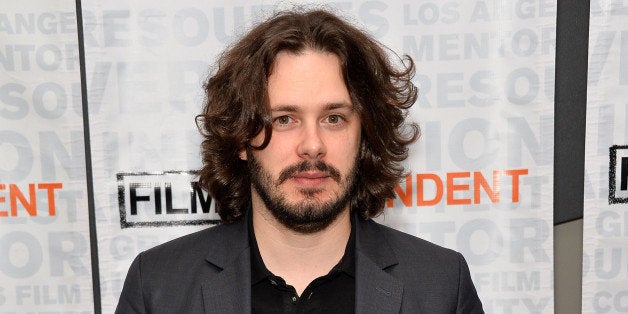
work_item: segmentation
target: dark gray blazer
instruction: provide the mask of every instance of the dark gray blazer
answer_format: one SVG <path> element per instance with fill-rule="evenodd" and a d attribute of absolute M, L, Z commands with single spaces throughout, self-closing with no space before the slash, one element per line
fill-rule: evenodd
<path fill-rule="evenodd" d="M 230 225 L 220 225 L 173 240 L 139 254 L 130 267 L 115 313 L 251 313 L 250 255 L 247 222 L 241 221 Z M 356 219 L 356 313 L 483 313 L 482 306 L 472 282 L 467 264 L 461 254 L 387 227 L 370 220 Z"/>

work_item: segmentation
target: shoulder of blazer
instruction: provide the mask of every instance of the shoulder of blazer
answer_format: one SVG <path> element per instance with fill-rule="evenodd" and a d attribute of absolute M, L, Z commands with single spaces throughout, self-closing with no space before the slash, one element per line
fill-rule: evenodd
<path fill-rule="evenodd" d="M 249 298 L 240 299 L 240 295 L 250 295 L 250 279 L 246 270 L 250 268 L 249 261 L 248 231 L 245 222 L 238 222 L 228 225 L 219 225 L 167 242 L 139 254 L 131 266 L 124 285 L 118 308 L 119 313 L 132 312 L 169 312 L 176 313 L 219 312 L 240 313 L 250 306 Z"/>
<path fill-rule="evenodd" d="M 249 248 L 247 224 L 243 221 L 239 221 L 231 224 L 220 224 L 164 243 L 141 253 L 143 267 L 170 269 L 183 269 L 204 260 L 212 264 L 219 269 L 223 268 L 239 255 L 241 251 Z"/>
<path fill-rule="evenodd" d="M 358 244 L 357 247 L 379 265 L 383 268 L 400 262 L 415 261 L 418 259 L 428 261 L 448 260 L 457 262 L 460 257 L 459 253 L 453 250 L 439 246 L 430 242 L 409 234 L 399 231 L 378 223 L 372 220 L 363 220 L 358 218 L 357 229 Z"/>
<path fill-rule="evenodd" d="M 370 220 L 366 222 L 362 220 L 359 225 L 360 247 L 363 253 L 380 266 L 382 270 L 394 277 L 402 283 L 404 296 L 402 304 L 402 312 L 425 313 L 445 312 L 461 310 L 466 313 L 483 313 L 482 306 L 470 276 L 468 266 L 463 256 L 459 253 L 453 250 L 439 246 L 419 238 L 393 229 Z"/>

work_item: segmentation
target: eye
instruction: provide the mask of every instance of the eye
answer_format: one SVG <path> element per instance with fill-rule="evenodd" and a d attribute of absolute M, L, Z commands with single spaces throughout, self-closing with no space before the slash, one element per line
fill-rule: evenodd
<path fill-rule="evenodd" d="M 292 117 L 288 115 L 283 115 L 277 117 L 273 119 L 273 123 L 274 127 L 278 130 L 286 130 L 290 129 L 296 125 L 297 121 Z"/>
<path fill-rule="evenodd" d="M 290 123 L 291 122 L 291 118 L 288 116 L 282 116 L 275 118 L 275 122 L 280 125 L 286 125 Z"/>
<path fill-rule="evenodd" d="M 344 118 L 341 116 L 337 114 L 332 114 L 328 116 L 327 116 L 325 120 L 326 123 L 333 124 L 339 124 L 343 122 L 344 122 Z"/>

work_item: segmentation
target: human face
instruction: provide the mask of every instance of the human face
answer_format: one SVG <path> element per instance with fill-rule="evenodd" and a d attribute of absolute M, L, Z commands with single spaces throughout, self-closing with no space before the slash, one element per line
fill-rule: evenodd
<path fill-rule="evenodd" d="M 348 90 L 344 82 L 339 59 L 333 54 L 310 50 L 306 50 L 298 54 L 282 52 L 277 55 L 272 72 L 268 79 L 268 95 L 273 124 L 273 133 L 268 146 L 262 150 L 248 150 L 244 159 L 248 158 L 251 171 L 253 209 L 260 208 L 271 213 L 276 220 L 292 230 L 303 233 L 315 232 L 323 229 L 336 219 L 340 213 L 348 210 L 348 201 L 354 185 L 361 130 L 359 118 L 352 105 Z M 262 133 L 253 140 L 253 145 L 259 145 L 265 137 Z"/>

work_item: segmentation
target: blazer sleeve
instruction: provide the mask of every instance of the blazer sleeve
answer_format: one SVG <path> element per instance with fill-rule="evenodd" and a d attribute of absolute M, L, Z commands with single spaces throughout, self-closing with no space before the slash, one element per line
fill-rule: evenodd
<path fill-rule="evenodd" d="M 459 279 L 457 313 L 474 313 L 484 313 L 483 307 L 471 278 L 469 268 L 463 256 L 459 252 L 459 271 L 460 279 Z"/>
<path fill-rule="evenodd" d="M 142 280 L 140 263 L 141 265 L 141 254 L 139 254 L 132 263 L 126 277 L 115 313 L 117 314 L 136 313 L 146 313 L 143 298 Z"/>

